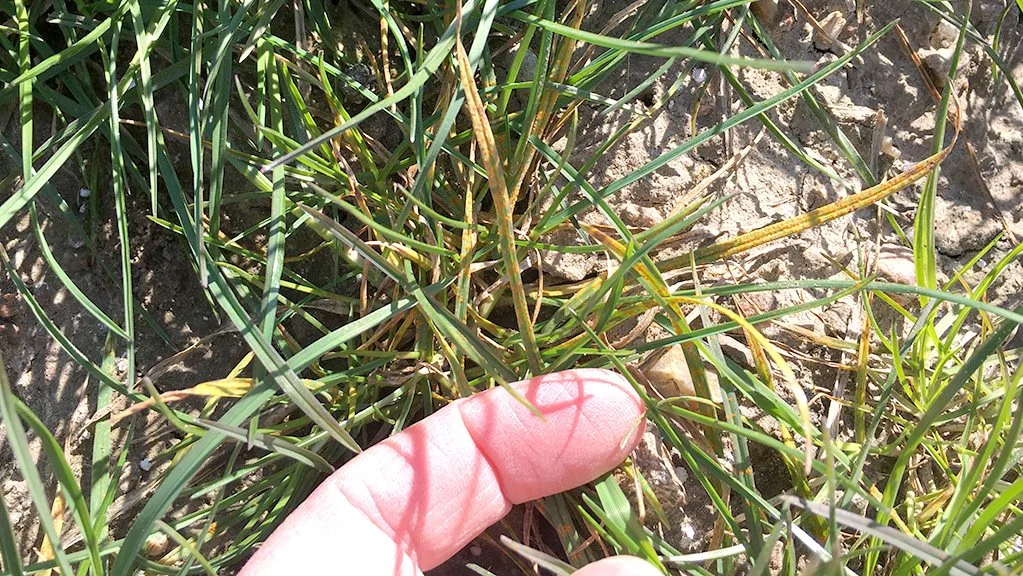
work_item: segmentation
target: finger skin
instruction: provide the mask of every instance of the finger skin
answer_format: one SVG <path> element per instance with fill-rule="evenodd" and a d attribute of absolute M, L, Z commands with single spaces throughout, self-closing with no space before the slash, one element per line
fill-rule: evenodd
<path fill-rule="evenodd" d="M 601 560 L 590 564 L 576 571 L 573 576 L 663 576 L 661 572 L 647 562 L 637 557 L 625 556 L 619 556 Z"/>
<path fill-rule="evenodd" d="M 344 572 L 380 576 L 417 575 L 439 565 L 510 510 L 512 505 L 555 493 L 589 482 L 619 464 L 641 439 L 645 406 L 624 378 L 606 370 L 585 369 L 550 374 L 510 385 L 545 416 L 539 419 L 501 387 L 450 404 L 428 418 L 364 451 L 326 480 L 276 530 L 242 570 L 241 576 L 305 573 L 328 574 Z"/>

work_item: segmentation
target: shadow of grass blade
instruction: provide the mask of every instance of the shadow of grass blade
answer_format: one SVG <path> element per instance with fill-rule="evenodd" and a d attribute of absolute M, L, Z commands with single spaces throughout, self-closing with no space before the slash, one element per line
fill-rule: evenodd
<path fill-rule="evenodd" d="M 53 273 L 61 284 L 76 301 L 94 318 L 119 338 L 128 340 L 128 333 L 116 323 L 89 298 L 84 293 L 70 277 L 54 256 L 49 244 L 45 236 L 41 226 L 36 203 L 31 203 L 29 207 L 30 222 L 40 253 L 47 265 L 49 271 Z"/>
<path fill-rule="evenodd" d="M 44 329 L 79 366 L 120 393 L 138 401 L 145 398 L 129 391 L 123 384 L 106 373 L 83 353 L 56 325 L 48 316 L 38 301 L 21 278 L 2 245 L 0 245 L 0 261 L 17 291 Z"/>

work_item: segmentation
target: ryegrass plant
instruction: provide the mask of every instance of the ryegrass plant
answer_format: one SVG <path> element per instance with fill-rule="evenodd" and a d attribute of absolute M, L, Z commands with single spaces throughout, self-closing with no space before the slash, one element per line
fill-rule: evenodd
<path fill-rule="evenodd" d="M 588 2 L 543 0 L 355 3 L 150 0 L 87 2 L 0 0 L 0 105 L 17 109 L 20 144 L 0 143 L 20 172 L 3 177 L 0 227 L 27 213 L 48 270 L 81 310 L 110 332 L 103 351 L 80 350 L 60 329 L 0 246 L 5 271 L 36 319 L 89 378 L 87 393 L 96 399 L 88 479 L 70 468 L 62 446 L 0 374 L 0 407 L 8 440 L 45 538 L 41 556 L 21 549 L 6 506 L 0 504 L 0 549 L 4 574 L 211 574 L 239 565 L 322 476 L 384 431 L 401 429 L 452 399 L 526 376 L 578 366 L 616 367 L 642 391 L 659 436 L 679 454 L 719 515 L 705 553 L 683 555 L 640 521 L 640 511 L 662 508 L 650 490 L 637 502 L 610 476 L 580 491 L 548 498 L 540 507 L 564 544 L 560 560 L 509 542 L 526 557 L 563 572 L 608 550 L 644 557 L 666 572 L 732 573 L 741 565 L 765 574 L 779 549 L 778 571 L 794 574 L 803 555 L 833 573 L 920 573 L 922 562 L 955 575 L 1019 563 L 1021 357 L 1004 346 L 1023 314 L 988 304 L 985 292 L 1023 250 L 1018 247 L 988 269 L 977 287 L 957 277 L 938 286 L 932 234 L 937 171 L 959 136 L 959 105 L 949 81 L 938 101 L 932 155 L 900 173 L 877 174 L 817 99 L 815 85 L 873 49 L 896 25 L 889 22 L 819 70 L 784 59 L 746 0 L 677 0 L 630 6 L 602 31 L 583 30 Z M 795 159 L 845 188 L 837 173 L 810 155 L 769 115 L 779 104 L 800 97 L 866 189 L 809 213 L 666 260 L 656 252 L 721 203 L 702 191 L 663 221 L 642 232 L 627 227 L 607 198 L 738 125 L 759 122 Z M 131 259 L 139 214 L 182 239 L 213 312 L 244 340 L 250 353 L 220 379 L 161 394 L 156 367 L 134 382 L 138 331 L 157 324 L 136 298 Z M 926 178 L 913 238 L 920 286 L 880 283 L 864 269 L 847 281 L 800 279 L 770 284 L 700 282 L 700 269 L 870 206 Z M 807 399 L 783 355 L 757 327 L 855 294 L 864 322 L 858 341 L 817 340 L 840 352 L 855 351 L 856 397 L 839 400 L 856 413 L 856 436 L 843 444 L 812 425 Z M 679 62 L 716 69 L 747 107 L 601 188 L 588 180 L 604 153 L 649 121 L 681 87 L 677 80 L 645 112 L 632 101 Z M 84 293 L 49 248 L 42 219 L 63 221 L 94 246 L 93 235 L 50 181 L 63 168 L 94 184 L 90 207 L 109 201 L 119 249 L 117 264 L 99 267 L 121 287 L 120 309 L 106 309 Z M 627 365 L 647 352 L 678 344 L 686 353 L 699 402 L 653 396 Z M 140 414 L 152 410 L 179 436 L 160 456 L 161 476 L 133 490 L 119 483 L 131 441 L 143 441 Z M 577 284 L 522 277 L 541 251 L 607 253 L 618 266 Z M 949 2 L 920 3 L 960 29 L 956 60 L 967 43 L 979 44 L 1022 107 L 1023 96 L 1002 55 Z M 575 149 L 582 105 L 632 115 L 597 150 L 585 155 Z M 816 291 L 815 301 L 745 317 L 727 305 L 741 294 L 798 289 Z M 753 443 L 778 453 L 791 475 L 791 495 L 767 499 L 758 488 Z M 603 334 L 651 311 L 671 337 L 615 350 Z M 662 58 L 665 64 L 643 82 L 610 96 L 600 92 L 632 54 Z M 759 102 L 736 73 L 743 66 L 780 72 L 789 88 Z M 756 365 L 743 367 L 721 353 L 717 338 L 728 331 L 746 336 Z M 187 108 L 187 134 L 170 129 L 158 103 Z M 876 319 L 878 306 L 891 306 L 912 329 L 887 331 Z M 780 427 L 772 435 L 742 414 L 751 404 Z M 547 234 L 562 228 L 577 232 L 579 245 L 552 246 Z M 725 402 L 713 405 L 705 364 L 718 372 Z M 866 474 L 866 464 L 889 456 L 896 461 L 881 479 Z M 294 323 L 307 323 L 319 336 L 302 344 L 292 333 Z M 736 57 L 735 46 L 755 39 L 760 59 Z M 592 208 L 608 226 L 583 226 L 577 216 Z M 225 214 L 259 214 L 256 224 L 238 228 Z M 313 278 L 306 270 L 328 253 L 330 272 Z M 689 271 L 692 287 L 675 289 L 666 276 Z M 326 304 L 343 319 L 330 324 L 312 313 Z M 38 438 L 47 467 L 33 460 L 28 434 Z M 178 165 L 171 140 L 187 145 L 188 166 Z M 48 492 L 39 468 L 52 471 L 60 490 Z M 919 298 L 918 312 L 896 303 L 899 294 Z M 501 51 L 514 51 L 507 71 L 494 68 Z M 626 462 L 625 470 L 642 485 L 642 470 Z M 184 408 L 185 396 L 204 400 L 201 409 Z M 38 126 L 53 122 L 54 130 L 40 142 Z M 155 553 L 152 543 L 163 537 L 171 548 Z M 685 44 L 663 40 L 681 29 Z"/>

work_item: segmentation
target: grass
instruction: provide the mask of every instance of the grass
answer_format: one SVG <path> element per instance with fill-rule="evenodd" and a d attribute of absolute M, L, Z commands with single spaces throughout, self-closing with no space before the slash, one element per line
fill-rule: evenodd
<path fill-rule="evenodd" d="M 84 390 L 95 402 L 86 474 L 72 470 L 64 447 L 0 373 L 0 408 L 8 443 L 41 527 L 40 553 L 24 548 L 5 502 L 0 502 L 0 552 L 4 574 L 210 574 L 238 566 L 321 478 L 384 431 L 401 429 L 455 398 L 536 374 L 579 366 L 615 367 L 641 390 L 660 438 L 679 454 L 717 517 L 705 551 L 684 555 L 639 520 L 664 514 L 640 467 L 627 460 L 623 469 L 644 497 L 637 501 L 611 475 L 581 490 L 545 499 L 539 509 L 558 530 L 563 550 L 536 551 L 537 542 L 507 542 L 508 548 L 561 574 L 610 552 L 639 555 L 667 573 L 796 572 L 807 558 L 827 573 L 993 573 L 1020 566 L 1020 436 L 1023 426 L 1020 352 L 1006 347 L 1023 314 L 988 303 L 988 289 L 1023 252 L 1019 245 L 995 262 L 980 264 L 994 242 L 941 285 L 933 235 L 940 166 L 960 140 L 961 104 L 949 81 L 940 88 L 924 76 L 936 110 L 931 155 L 899 171 L 882 172 L 854 146 L 815 90 L 823 80 L 877 50 L 879 41 L 902 31 L 886 21 L 824 67 L 786 59 L 747 0 L 677 1 L 629 5 L 601 31 L 584 26 L 589 3 L 545 0 L 357 3 L 148 0 L 0 2 L 0 105 L 17 111 L 20 145 L 0 139 L 17 173 L 3 177 L 0 228 L 26 215 L 51 278 L 81 312 L 109 332 L 103 350 L 78 349 L 0 246 L 5 271 L 30 312 L 85 375 Z M 704 184 L 668 217 L 643 231 L 628 226 L 607 199 L 737 126 L 758 124 L 800 164 L 856 193 L 804 214 L 667 259 L 658 252 L 724 202 Z M 144 247 L 134 233 L 143 219 L 181 239 L 211 312 L 242 338 L 249 353 L 219 379 L 161 392 L 155 367 L 135 382 L 138 335 L 160 325 L 137 297 L 132 254 Z M 703 269 L 857 211 L 871 209 L 903 239 L 909 236 L 875 204 L 923 180 L 912 243 L 918 286 L 879 282 L 872 269 L 847 269 L 848 280 L 713 283 L 700 279 Z M 813 343 L 850 359 L 842 368 L 856 386 L 832 406 L 852 413 L 852 433 L 838 438 L 812 420 L 810 402 L 782 345 L 759 331 L 798 312 L 822 309 L 841 298 L 854 298 L 861 324 L 849 339 L 811 336 Z M 620 178 L 597 187 L 592 180 L 606 152 L 660 113 L 699 64 L 746 105 Z M 972 27 L 968 4 L 918 3 L 959 29 L 951 76 L 965 47 L 976 46 L 988 57 L 993 80 L 1023 103 L 1000 39 L 1014 16 L 1008 2 L 993 40 Z M 86 293 L 51 248 L 45 222 L 61 222 L 83 238 L 105 276 L 120 289 L 119 308 Z M 675 345 L 686 355 L 698 401 L 658 396 L 632 365 L 646 354 Z M 855 185 L 803 148 L 778 120 L 778 108 L 799 99 L 810 111 Z M 136 491 L 120 482 L 132 442 L 146 442 L 147 418 L 176 438 L 155 460 L 162 474 Z M 574 284 L 534 274 L 542 251 L 603 254 L 617 265 Z M 578 150 L 583 107 L 626 115 L 603 145 L 588 154 Z M 792 290 L 815 294 L 810 302 L 746 315 L 739 304 L 747 294 Z M 91 229 L 51 182 L 62 169 L 90 186 Z M 606 333 L 648 315 L 669 337 L 615 348 Z M 774 453 L 789 473 L 787 494 L 767 498 L 754 448 Z M 648 78 L 608 95 L 606 85 L 640 55 L 664 61 Z M 786 89 L 759 100 L 739 72 L 750 67 L 776 73 Z M 728 333 L 745 339 L 754 364 L 741 366 L 723 353 L 718 338 Z M 101 211 L 115 230 L 117 257 L 98 254 L 96 222 Z M 186 111 L 187 133 L 169 128 L 162 101 Z M 636 102 L 655 81 L 669 85 L 651 104 Z M 776 426 L 769 432 L 743 414 L 750 405 Z M 550 231 L 575 233 L 576 245 L 551 245 Z M 709 366 L 719 375 L 723 402 L 712 402 Z M 587 209 L 602 215 L 605 226 L 580 223 Z M 318 335 L 305 341 L 294 334 L 299 324 Z M 978 268 L 983 281 L 973 286 L 964 279 Z M 878 320 L 895 313 L 894 328 Z"/>

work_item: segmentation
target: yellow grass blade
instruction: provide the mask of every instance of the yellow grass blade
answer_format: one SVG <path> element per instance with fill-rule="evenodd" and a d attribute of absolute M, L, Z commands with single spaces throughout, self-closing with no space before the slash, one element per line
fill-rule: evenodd
<path fill-rule="evenodd" d="M 474 80 L 466 51 L 459 38 L 456 42 L 456 53 L 461 83 L 466 97 L 465 108 L 471 120 L 483 163 L 487 173 L 495 210 L 501 250 L 511 291 L 516 319 L 532 374 L 541 374 L 542 363 L 536 342 L 521 275 L 514 235 L 514 206 L 510 200 L 503 162 L 499 156 L 493 132 Z"/>
<path fill-rule="evenodd" d="M 51 516 L 55 530 L 59 535 L 62 531 L 65 509 L 65 502 L 61 490 L 56 491 L 51 509 Z M 48 536 L 44 536 L 37 555 L 37 562 L 45 562 L 55 559 L 55 553 L 53 545 Z M 46 569 L 36 573 L 40 576 L 51 576 L 53 573 L 53 569 Z"/>
<path fill-rule="evenodd" d="M 951 143 L 945 148 L 892 179 L 830 204 L 804 214 L 719 242 L 707 247 L 696 250 L 694 255 L 697 264 L 708 264 L 727 257 L 742 253 L 772 241 L 787 237 L 815 227 L 876 203 L 896 193 L 925 176 L 946 158 L 956 143 L 955 136 Z M 676 269 L 686 264 L 689 258 L 688 254 L 661 261 L 658 267 L 663 271 Z"/>

